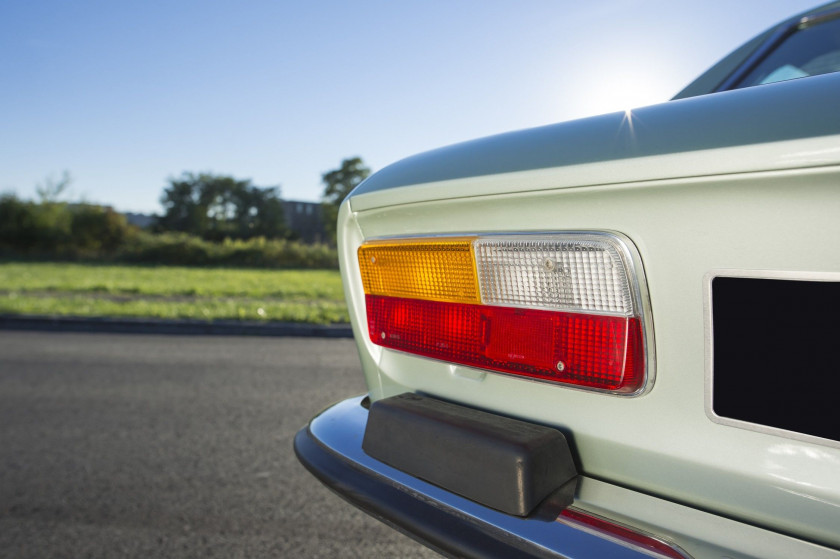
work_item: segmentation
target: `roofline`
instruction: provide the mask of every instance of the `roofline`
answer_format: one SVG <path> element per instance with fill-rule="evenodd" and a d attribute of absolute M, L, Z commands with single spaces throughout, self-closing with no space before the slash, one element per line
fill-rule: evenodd
<path fill-rule="evenodd" d="M 732 89 L 759 63 L 782 42 L 804 25 L 811 25 L 823 21 L 826 17 L 831 18 L 836 17 L 840 11 L 840 1 L 832 1 L 796 15 L 785 20 L 749 40 L 698 77 L 674 96 L 672 100 L 682 99 L 710 93 Z"/>

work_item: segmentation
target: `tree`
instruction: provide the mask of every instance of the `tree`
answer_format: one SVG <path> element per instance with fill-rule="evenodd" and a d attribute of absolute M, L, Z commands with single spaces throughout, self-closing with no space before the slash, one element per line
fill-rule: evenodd
<path fill-rule="evenodd" d="M 167 231 L 181 231 L 196 235 L 208 240 L 220 241 L 226 238 L 248 239 L 254 237 L 279 238 L 287 236 L 279 187 L 262 188 L 252 185 L 250 180 L 238 180 L 230 176 L 214 175 L 207 173 L 195 174 L 186 172 L 179 178 L 171 178 L 161 197 L 161 203 L 165 210 L 164 215 L 158 220 L 157 229 Z"/>
<path fill-rule="evenodd" d="M 48 204 L 53 203 L 57 203 L 62 194 L 66 192 L 72 182 L 72 178 L 68 170 L 64 170 L 61 178 L 56 180 L 52 175 L 45 178 L 44 181 L 36 185 L 36 193 L 41 203 Z"/>
<path fill-rule="evenodd" d="M 359 156 L 343 160 L 339 169 L 328 172 L 322 175 L 322 180 L 325 186 L 322 200 L 325 228 L 329 237 L 334 243 L 336 240 L 336 223 L 339 207 L 348 194 L 372 173 Z"/>

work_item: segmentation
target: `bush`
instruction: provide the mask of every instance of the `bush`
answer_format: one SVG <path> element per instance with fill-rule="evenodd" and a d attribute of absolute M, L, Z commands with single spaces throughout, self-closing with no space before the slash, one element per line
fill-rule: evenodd
<path fill-rule="evenodd" d="M 0 245 L 3 249 L 28 253 L 41 253 L 65 249 L 71 241 L 71 229 L 72 217 L 68 211 L 66 204 L 52 202 L 40 204 L 22 201 L 13 195 L 6 194 L 0 197 Z"/>
<path fill-rule="evenodd" d="M 99 251 L 112 252 L 121 246 L 133 231 L 128 224 L 124 216 L 109 208 L 91 205 L 82 205 L 71 208 L 71 225 L 70 229 L 72 244 L 77 250 L 98 252 Z"/>
<path fill-rule="evenodd" d="M 338 267 L 336 249 L 323 244 L 309 245 L 296 241 L 258 237 L 246 240 L 234 240 L 226 239 L 222 242 L 211 242 L 186 233 L 164 233 L 154 234 L 139 230 L 127 224 L 125 218 L 111 209 L 92 205 L 70 205 L 52 202 L 38 203 L 22 201 L 12 195 L 2 195 L 0 199 L 0 257 L 117 262 L 190 266 L 217 266 L 275 268 L 333 269 Z"/>
<path fill-rule="evenodd" d="M 0 251 L 17 255 L 57 257 L 62 258 L 97 257 L 114 251 L 133 235 L 135 229 L 128 225 L 124 217 L 110 208 L 85 204 L 72 205 L 56 202 L 46 202 L 38 203 L 22 201 L 13 195 L 0 195 Z"/>
<path fill-rule="evenodd" d="M 140 232 L 132 242 L 125 244 L 115 256 L 116 260 L 125 262 L 189 266 L 212 266 L 270 268 L 335 269 L 337 266 L 337 250 L 326 245 L 308 245 L 300 242 L 274 239 L 270 240 L 260 237 L 247 240 L 233 240 L 227 239 L 221 243 L 213 243 L 185 233 L 171 233 L 153 234 Z"/>

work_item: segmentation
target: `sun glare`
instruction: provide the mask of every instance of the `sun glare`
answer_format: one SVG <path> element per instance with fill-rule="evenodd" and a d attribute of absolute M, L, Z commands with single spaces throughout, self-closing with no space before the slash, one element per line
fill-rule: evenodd
<path fill-rule="evenodd" d="M 615 112 L 624 112 L 629 115 L 630 110 L 667 101 L 677 90 L 679 84 L 672 83 L 671 78 L 673 68 L 666 54 L 641 51 L 632 56 L 612 53 L 608 56 L 596 52 L 592 59 L 584 62 L 582 66 L 598 70 L 579 74 L 575 97 L 576 112 L 583 117 Z"/>
<path fill-rule="evenodd" d="M 627 113 L 636 108 L 667 101 L 671 93 L 666 91 L 664 85 L 650 75 L 628 74 L 611 75 L 600 83 L 592 84 L 591 95 L 589 103 L 592 109 L 592 114 L 599 114 L 622 111 Z"/>

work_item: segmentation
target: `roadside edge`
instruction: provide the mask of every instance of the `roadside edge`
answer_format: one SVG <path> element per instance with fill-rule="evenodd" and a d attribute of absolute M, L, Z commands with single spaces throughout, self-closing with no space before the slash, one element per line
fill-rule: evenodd
<path fill-rule="evenodd" d="M 23 315 L 0 314 L 0 330 L 17 330 L 69 332 L 116 333 L 195 335 L 228 335 L 322 337 L 327 338 L 352 338 L 352 329 L 348 323 L 327 325 L 306 323 L 277 322 L 232 321 L 171 320 L 167 319 L 92 317 Z"/>

